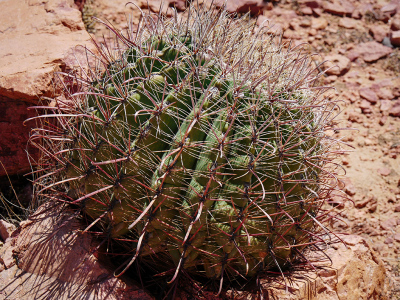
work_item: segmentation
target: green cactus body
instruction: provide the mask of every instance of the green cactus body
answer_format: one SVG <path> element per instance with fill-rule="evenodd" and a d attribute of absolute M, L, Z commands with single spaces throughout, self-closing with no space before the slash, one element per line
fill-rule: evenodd
<path fill-rule="evenodd" d="M 145 18 L 135 40 L 130 41 L 117 59 L 109 59 L 103 70 L 93 77 L 77 110 L 82 112 L 71 118 L 65 129 L 73 142 L 65 143 L 61 160 L 66 162 L 61 177 L 68 182 L 68 194 L 72 202 L 81 206 L 86 214 L 98 222 L 112 238 L 129 239 L 135 242 L 129 244 L 136 259 L 145 260 L 160 253 L 168 255 L 175 265 L 177 274 L 182 270 L 218 279 L 224 275 L 251 277 L 271 268 L 291 262 L 296 253 L 303 249 L 318 226 L 315 222 L 321 202 L 321 178 L 325 177 L 323 156 L 328 152 L 323 140 L 327 118 L 323 118 L 328 106 L 327 102 L 311 89 L 311 59 L 286 49 L 263 33 L 253 36 L 253 26 L 242 19 L 236 20 L 233 27 L 224 12 L 201 11 L 190 14 L 186 22 L 160 21 L 157 28 Z"/>

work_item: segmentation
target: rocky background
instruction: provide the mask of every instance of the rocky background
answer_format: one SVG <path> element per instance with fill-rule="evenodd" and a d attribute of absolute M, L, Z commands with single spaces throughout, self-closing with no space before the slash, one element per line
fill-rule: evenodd
<path fill-rule="evenodd" d="M 341 100 L 341 127 L 352 129 L 330 133 L 336 138 L 342 139 L 347 145 L 341 162 L 348 177 L 342 182 L 345 193 L 334 195 L 330 204 L 341 221 L 332 225 L 335 231 L 352 235 L 344 238 L 350 245 L 348 249 L 339 247 L 331 249 L 334 262 L 333 272 L 321 273 L 310 294 L 317 299 L 400 299 L 400 4 L 400 0 L 330 0 L 289 0 L 273 1 L 251 0 L 227 0 L 227 10 L 241 14 L 249 12 L 258 24 L 274 24 L 270 31 L 291 40 L 294 45 L 309 43 L 310 53 L 319 53 L 314 57 L 316 65 L 328 60 L 321 68 L 327 69 L 324 83 L 336 87 L 330 97 Z M 37 153 L 30 151 L 27 157 L 27 142 L 31 128 L 35 126 L 35 121 L 23 122 L 36 113 L 28 107 L 48 104 L 48 99 L 57 95 L 58 91 L 54 84 L 56 71 L 67 72 L 77 66 L 76 58 L 83 61 L 85 52 L 79 45 L 91 47 L 89 32 L 98 40 L 108 39 L 109 35 L 102 25 L 91 17 L 107 20 L 119 30 L 127 30 L 127 16 L 137 25 L 140 15 L 139 9 L 123 0 L 2 0 L 0 6 L 0 101 L 0 218 L 9 222 L 0 221 L 0 299 L 27 299 L 12 284 L 19 269 L 33 274 L 32 268 L 16 261 L 16 252 L 23 258 L 28 246 L 21 241 L 26 223 L 15 232 L 15 226 L 29 214 L 29 210 L 13 208 L 12 203 L 27 208 L 32 195 L 32 187 L 24 174 L 30 171 L 30 161 L 34 163 Z M 182 0 L 164 0 L 163 12 L 168 15 L 172 12 L 169 6 L 183 12 L 187 3 Z M 300 289 L 288 296 L 273 294 L 280 299 L 302 299 L 308 295 L 304 284 L 299 283 Z M 135 2 L 141 9 L 160 10 L 160 0 L 140 0 Z M 108 281 L 110 286 L 121 285 L 120 290 L 127 291 L 126 283 Z M 104 293 L 93 297 L 84 299 L 103 299 Z M 50 272 L 42 271 L 40 275 L 57 276 Z M 79 245 L 87 245 L 88 241 L 78 241 Z M 98 275 L 107 274 L 99 267 Z M 51 299 L 43 295 L 34 299 Z M 94 286 L 88 281 L 86 286 Z"/>

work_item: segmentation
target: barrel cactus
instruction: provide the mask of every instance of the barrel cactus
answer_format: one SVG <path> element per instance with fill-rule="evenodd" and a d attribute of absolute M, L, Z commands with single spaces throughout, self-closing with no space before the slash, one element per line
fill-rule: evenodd
<path fill-rule="evenodd" d="M 304 248 L 321 240 L 326 231 L 324 223 L 328 215 L 320 209 L 334 186 L 334 170 L 329 166 L 337 143 L 326 134 L 326 129 L 332 129 L 336 105 L 324 95 L 327 88 L 318 86 L 319 73 L 310 56 L 303 48 L 296 49 L 267 33 L 268 27 L 258 27 L 246 17 L 234 18 L 222 9 L 212 10 L 191 6 L 184 15 L 171 18 L 143 14 L 138 28 L 125 35 L 111 28 L 116 37 L 113 46 L 98 42 L 96 55 L 88 51 L 88 66 L 73 74 L 63 74 L 64 92 L 46 114 L 41 115 L 42 126 L 34 130 L 31 139 L 43 154 L 38 164 L 40 176 L 35 180 L 39 195 L 61 199 L 81 208 L 82 213 L 90 219 L 89 231 L 94 228 L 123 247 L 131 257 L 115 273 L 115 277 L 123 274 L 134 262 L 147 264 L 173 282 L 182 274 L 218 280 L 223 285 L 224 278 L 254 278 L 271 269 L 280 272 L 297 257 L 301 256 Z"/>

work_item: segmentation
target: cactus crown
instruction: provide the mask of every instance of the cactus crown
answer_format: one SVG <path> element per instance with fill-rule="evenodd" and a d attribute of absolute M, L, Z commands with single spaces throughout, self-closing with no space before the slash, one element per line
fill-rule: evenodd
<path fill-rule="evenodd" d="M 143 14 L 137 30 L 129 29 L 127 37 L 112 29 L 116 37 L 115 48 L 96 43 L 100 55 L 94 55 L 88 70 L 82 70 L 80 75 L 68 75 L 73 81 L 50 114 L 43 116 L 51 121 L 33 133 L 32 140 L 43 152 L 40 164 L 44 173 L 36 181 L 42 195 L 58 193 L 72 203 L 79 205 L 92 222 L 89 228 L 96 224 L 110 238 L 124 244 L 132 258 L 115 273 L 118 277 L 135 261 L 148 263 L 161 272 L 173 266 L 173 271 L 167 273 L 172 282 L 182 273 L 199 275 L 223 281 L 224 276 L 251 278 L 272 268 L 281 271 L 307 246 L 320 240 L 325 231 L 323 223 L 328 217 L 320 209 L 333 187 L 334 171 L 329 166 L 337 143 L 328 139 L 325 132 L 332 124 L 335 105 L 323 95 L 327 88 L 317 86 L 318 73 L 309 54 L 303 49 L 293 49 L 267 33 L 267 27 L 258 28 L 246 18 L 231 19 L 224 10 L 209 10 L 191 6 L 183 17 L 175 15 L 172 19 Z M 160 257 L 171 264 L 164 269 Z"/>

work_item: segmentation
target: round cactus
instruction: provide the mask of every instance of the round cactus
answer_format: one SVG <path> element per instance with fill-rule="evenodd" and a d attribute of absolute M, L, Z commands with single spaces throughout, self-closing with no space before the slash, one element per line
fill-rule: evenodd
<path fill-rule="evenodd" d="M 116 277 L 125 272 L 135 261 L 151 263 L 156 270 L 160 264 L 158 256 L 173 264 L 174 271 L 167 274 L 172 282 L 183 272 L 223 281 L 224 276 L 250 278 L 270 269 L 280 270 L 300 254 L 305 247 L 318 241 L 325 230 L 323 223 L 327 216 L 320 208 L 333 188 L 334 173 L 329 166 L 337 143 L 326 135 L 326 129 L 332 129 L 336 104 L 323 95 L 327 88 L 318 86 L 319 73 L 310 56 L 303 48 L 295 49 L 267 33 L 268 28 L 258 27 L 245 17 L 233 19 L 223 10 L 208 10 L 191 6 L 182 18 L 169 19 L 143 14 L 137 31 L 129 30 L 127 37 L 111 28 L 117 38 L 114 47 L 98 44 L 98 54 L 91 57 L 88 70 L 81 70 L 80 75 L 67 75 L 69 83 L 50 114 L 41 116 L 49 121 L 33 133 L 32 140 L 42 151 L 41 165 L 43 173 L 36 181 L 42 194 L 57 193 L 69 202 L 80 206 L 84 214 L 92 219 L 91 228 L 98 225 L 107 237 L 124 244 L 131 257 L 116 273 Z"/>

